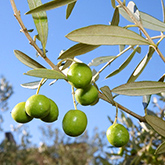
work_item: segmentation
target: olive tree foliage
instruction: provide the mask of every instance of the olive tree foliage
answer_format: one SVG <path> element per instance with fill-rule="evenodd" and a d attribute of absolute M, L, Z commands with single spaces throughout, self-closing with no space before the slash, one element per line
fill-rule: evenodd
<path fill-rule="evenodd" d="M 8 100 L 11 96 L 13 93 L 13 88 L 11 84 L 7 81 L 5 77 L 2 76 L 0 79 L 0 110 L 2 111 L 0 112 L 8 110 Z M 0 131 L 4 130 L 1 128 L 1 123 L 3 123 L 3 117 L 2 113 L 0 113 Z"/>
<path fill-rule="evenodd" d="M 0 109 L 3 111 L 8 110 L 7 101 L 13 93 L 13 89 L 11 84 L 4 78 L 6 77 L 2 77 L 0 80 Z"/>
<path fill-rule="evenodd" d="M 65 36 L 70 40 L 77 42 L 77 43 L 61 53 L 57 59 L 61 61 L 56 64 L 48 58 L 46 48 L 48 32 L 48 20 L 46 12 L 48 10 L 67 5 L 66 13 L 66 17 L 68 20 L 73 10 L 73 9 L 79 1 L 77 0 L 55 0 L 42 4 L 40 0 L 28 0 L 29 10 L 26 15 L 31 13 L 38 33 L 33 41 L 30 31 L 26 27 L 21 18 L 20 12 L 17 9 L 14 0 L 10 0 L 15 16 L 22 29 L 21 30 L 25 35 L 40 57 L 41 57 L 50 65 L 51 69 L 48 69 L 24 53 L 18 50 L 14 50 L 14 53 L 20 61 L 31 68 L 25 75 L 37 77 L 41 77 L 41 81 L 22 84 L 23 87 L 39 90 L 47 79 L 53 79 L 51 85 L 55 84 L 56 80 L 61 79 L 68 82 L 65 71 L 79 55 L 83 55 L 103 45 L 118 45 L 120 48 L 120 52 L 113 56 L 101 56 L 90 60 L 92 61 L 88 66 L 95 66 L 104 65 L 98 70 L 93 73 L 92 83 L 97 86 L 97 82 L 100 81 L 99 75 L 111 64 L 117 59 L 127 52 L 131 50 L 131 52 L 127 59 L 124 60 L 123 63 L 112 72 L 107 74 L 106 79 L 108 79 L 117 74 L 120 74 L 121 71 L 126 68 L 136 54 L 141 52 L 142 46 L 144 45 L 148 47 L 148 51 L 139 63 L 135 64 L 135 69 L 130 72 L 130 76 L 126 83 L 121 84 L 112 89 L 110 85 L 106 85 L 98 88 L 99 90 L 99 98 L 107 102 L 111 105 L 116 107 L 116 120 L 118 115 L 118 109 L 124 111 L 139 120 L 139 121 L 147 124 L 155 130 L 162 136 L 165 137 L 165 121 L 159 116 L 150 115 L 147 110 L 152 95 L 158 93 L 162 95 L 165 90 L 165 82 L 164 84 L 165 73 L 160 77 L 158 81 L 136 81 L 138 77 L 142 74 L 144 69 L 152 58 L 153 54 L 160 56 L 160 60 L 162 60 L 164 65 L 165 60 L 164 56 L 159 48 L 159 45 L 163 40 L 165 36 L 163 33 L 165 30 L 165 20 L 161 21 L 146 13 L 140 11 L 133 1 L 110 0 L 114 9 L 114 13 L 110 23 L 110 25 L 92 25 L 74 30 Z M 127 108 L 115 100 L 119 95 L 136 96 L 143 96 L 144 116 L 142 116 Z M 125 25 L 124 27 L 120 26 L 120 16 L 122 16 L 132 24 Z M 160 35 L 151 37 L 146 28 L 154 31 L 158 31 Z M 161 0 L 163 15 L 165 19 L 165 9 L 163 0 Z M 164 151 L 165 144 L 163 143 L 158 147 L 157 153 L 160 153 L 159 148 L 160 148 Z M 43 49 L 39 49 L 40 45 L 36 43 L 37 38 L 40 42 Z M 130 30 L 130 27 L 134 27 L 136 30 Z"/>

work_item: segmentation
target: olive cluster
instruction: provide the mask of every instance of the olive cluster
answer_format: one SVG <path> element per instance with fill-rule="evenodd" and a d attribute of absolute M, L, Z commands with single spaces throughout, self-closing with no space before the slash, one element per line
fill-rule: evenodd
<path fill-rule="evenodd" d="M 77 88 L 75 92 L 75 97 L 78 103 L 85 106 L 88 105 L 93 105 L 97 103 L 99 99 L 98 96 L 98 92 L 97 88 L 93 85 L 91 84 L 92 76 L 92 72 L 89 66 L 83 63 L 77 63 L 79 62 L 72 64 L 68 71 L 67 76 L 68 79 L 70 83 L 73 87 Z"/>
<path fill-rule="evenodd" d="M 27 99 L 27 101 L 25 102 L 18 103 L 13 109 L 11 113 L 12 116 L 14 120 L 20 123 L 26 123 L 30 121 L 34 118 L 40 119 L 45 122 L 53 122 L 57 120 L 59 115 L 59 111 L 57 106 L 55 102 L 52 100 L 43 95 L 39 94 L 35 94 Z M 69 69 L 67 75 L 68 82 L 76 89 L 75 93 L 75 97 L 78 103 L 85 106 L 90 105 L 95 105 L 98 101 L 99 100 L 98 93 L 98 89 L 91 83 L 92 77 L 92 72 L 88 65 L 81 63 L 75 62 L 77 63 L 72 64 Z M 74 109 L 76 110 L 69 110 L 64 116 L 62 123 L 62 127 L 65 133 L 70 136 L 75 137 L 81 135 L 85 130 L 87 126 L 87 117 L 85 113 L 80 110 Z M 128 132 L 126 128 L 120 124 L 113 124 L 113 125 L 109 127 L 106 133 L 108 141 L 114 146 L 116 147 L 120 147 L 124 145 L 128 142 L 129 138 L 129 136 Z"/>
<path fill-rule="evenodd" d="M 53 122 L 57 120 L 58 118 L 59 112 L 58 107 L 54 101 L 50 99 L 43 95 L 39 94 L 35 94 L 28 98 L 26 102 L 21 102 L 16 105 L 13 109 L 11 113 L 12 117 L 16 122 L 21 123 L 26 123 L 30 121 L 34 118 L 40 119 L 45 122 Z"/>

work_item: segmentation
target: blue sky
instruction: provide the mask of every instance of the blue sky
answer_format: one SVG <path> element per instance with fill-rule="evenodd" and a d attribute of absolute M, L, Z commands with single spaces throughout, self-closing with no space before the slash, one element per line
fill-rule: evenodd
<path fill-rule="evenodd" d="M 0 59 L 0 75 L 4 75 L 9 82 L 13 85 L 14 93 L 9 100 L 9 111 L 3 113 L 4 119 L 3 127 L 5 131 L 10 131 L 10 125 L 18 125 L 11 117 L 10 112 L 15 105 L 20 102 L 25 101 L 37 91 L 26 89 L 21 87 L 20 84 L 33 81 L 38 79 L 24 75 L 22 74 L 31 69 L 22 64 L 14 55 L 13 50 L 17 49 L 27 54 L 31 57 L 38 61 L 43 65 L 49 68 L 48 64 L 42 59 L 40 57 L 36 58 L 35 51 L 28 42 L 24 34 L 20 32 L 20 28 L 16 20 L 13 15 L 13 11 L 9 1 L 0 1 L 1 28 L 0 33 L 1 38 L 0 43 L 1 52 Z M 79 0 L 76 5 L 71 16 L 67 21 L 65 18 L 65 14 L 66 6 L 49 11 L 47 11 L 49 26 L 48 40 L 46 49 L 48 50 L 47 56 L 56 64 L 58 62 L 57 58 L 61 50 L 66 49 L 75 44 L 64 36 L 75 29 L 85 26 L 96 24 L 104 24 L 108 25 L 112 18 L 114 9 L 111 6 L 110 0 L 99 1 L 99 0 L 91 1 L 93 0 Z M 67 111 L 74 108 L 71 93 L 71 87 L 64 81 L 60 80 L 52 86 L 49 86 L 49 81 L 41 88 L 40 93 L 43 94 L 52 99 L 56 102 L 59 108 L 59 120 L 53 123 L 53 126 L 62 130 L 62 119 Z M 95 127 L 98 127 L 100 131 L 106 131 L 110 124 L 107 118 L 108 114 L 113 119 L 115 115 L 115 107 L 113 107 L 109 104 L 101 100 L 96 106 L 90 106 L 84 107 L 79 104 L 78 108 L 86 113 L 88 118 L 88 128 L 90 134 Z M 116 61 L 101 74 L 100 79 L 97 83 L 99 88 L 107 84 L 111 89 L 121 84 L 125 83 L 138 63 L 144 57 L 147 52 L 147 47 L 143 45 L 141 54 L 136 54 L 129 66 L 119 74 L 109 79 L 105 80 L 104 77 L 106 76 L 120 65 L 124 59 L 126 59 L 130 52 L 123 55 L 120 59 Z M 155 53 L 152 59 L 138 80 L 153 80 L 157 81 L 164 73 L 164 64 L 160 57 Z M 163 20 L 161 5 L 161 1 L 152 1 L 146 0 L 142 2 L 134 1 L 139 9 L 140 10 L 149 14 L 161 20 Z M 78 58 L 87 64 L 93 59 L 100 56 L 116 55 L 119 51 L 118 46 L 103 46 Z M 141 115 L 144 115 L 143 108 L 141 102 L 143 97 L 137 97 L 119 96 L 117 101 L 133 111 Z M 31 15 L 23 15 L 29 10 L 27 1 L 21 1 L 15 0 L 17 7 L 21 12 L 22 19 L 25 25 L 28 29 L 35 28 Z M 32 140 L 34 143 L 38 144 L 41 139 L 41 135 L 39 134 L 38 127 L 48 125 L 39 120 L 35 119 L 27 124 L 32 135 L 33 135 Z M 120 27 L 128 24 L 128 21 L 121 17 Z M 159 32 L 154 32 L 150 30 L 146 31 L 152 36 L 159 35 Z M 160 49 L 164 55 L 165 54 L 164 41 L 160 45 Z M 0 141 L 5 136 L 0 132 Z M 33 36 L 37 34 L 36 29 L 31 35 Z M 102 65 L 97 67 L 91 67 L 99 70 Z M 19 137 L 15 137 L 17 141 L 19 141 Z M 150 108 L 154 107 L 151 103 Z M 42 3 L 49 2 L 45 0 Z"/>

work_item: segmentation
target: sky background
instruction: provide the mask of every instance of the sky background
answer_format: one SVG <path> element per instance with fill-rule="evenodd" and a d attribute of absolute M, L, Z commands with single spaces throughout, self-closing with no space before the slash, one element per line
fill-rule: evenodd
<path fill-rule="evenodd" d="M 50 68 L 48 64 L 40 57 L 36 58 L 36 53 L 32 46 L 28 42 L 24 34 L 20 32 L 20 27 L 17 21 L 13 15 L 13 11 L 9 1 L 0 0 L 0 9 L 1 21 L 0 38 L 1 36 L 0 45 L 1 54 L 0 57 L 0 75 L 5 76 L 7 80 L 13 85 L 14 93 L 8 101 L 9 105 L 9 110 L 3 113 L 4 121 L 2 126 L 5 131 L 11 131 L 11 125 L 17 126 L 18 125 L 11 117 L 10 112 L 15 105 L 20 102 L 25 101 L 32 95 L 36 93 L 36 90 L 31 90 L 21 87 L 20 84 L 37 80 L 40 79 L 24 75 L 22 74 L 31 69 L 22 64 L 15 56 L 13 52 L 15 49 L 20 50 L 39 62 L 46 67 Z M 48 39 L 46 48 L 48 51 L 47 55 L 56 65 L 58 61 L 57 58 L 62 50 L 70 47 L 76 43 L 65 38 L 65 35 L 78 28 L 95 24 L 104 24 L 108 25 L 112 18 L 114 9 L 112 8 L 110 0 L 106 0 L 102 1 L 98 0 L 93 1 L 91 0 L 79 0 L 74 8 L 73 12 L 68 20 L 65 19 L 66 6 L 48 11 L 47 12 L 49 27 Z M 59 108 L 59 120 L 51 124 L 62 131 L 62 121 L 63 117 L 67 111 L 74 108 L 71 93 L 71 87 L 64 81 L 60 80 L 52 86 L 49 86 L 50 80 L 41 88 L 40 93 L 45 95 L 55 101 Z M 117 69 L 121 64 L 123 60 L 127 58 L 131 51 L 129 51 L 116 61 L 101 74 L 97 84 L 99 88 L 107 84 L 111 89 L 121 84 L 126 83 L 133 70 L 136 66 L 147 53 L 147 46 L 142 46 L 142 50 L 141 54 L 136 54 L 128 67 L 119 74 L 106 80 L 104 78 L 115 69 Z M 113 120 L 115 116 L 115 107 L 113 107 L 109 104 L 101 100 L 96 106 L 88 106 L 84 107 L 79 104 L 77 108 L 85 112 L 88 118 L 88 125 L 87 129 L 91 135 L 94 128 L 98 127 L 100 131 L 106 131 L 110 125 L 107 116 L 110 116 Z M 148 65 L 138 80 L 152 80 L 156 81 L 165 73 L 164 64 L 160 57 L 155 53 Z M 147 0 L 143 1 L 136 0 L 135 2 L 139 10 L 147 13 L 163 21 L 161 1 L 151 1 Z M 93 59 L 100 56 L 104 56 L 115 55 L 119 53 L 119 49 L 118 46 L 102 46 L 97 49 L 84 55 L 78 57 L 79 59 L 88 64 Z M 133 111 L 141 115 L 144 115 L 142 103 L 142 97 L 138 97 L 118 96 L 116 101 Z M 23 15 L 29 10 L 27 0 L 18 1 L 20 0 L 15 0 L 16 6 L 21 13 L 22 19 L 27 29 L 31 29 L 35 28 L 31 15 Z M 35 119 L 26 125 L 32 135 L 32 142 L 38 145 L 42 138 L 39 132 L 39 126 L 44 126 L 51 125 Z M 124 26 L 130 23 L 122 17 L 120 17 L 120 26 Z M 150 36 L 160 35 L 160 33 L 149 30 L 146 31 L 150 34 Z M 160 45 L 160 49 L 164 55 L 165 54 L 164 41 Z M 0 140 L 4 139 L 4 134 L 0 132 Z M 103 65 L 91 68 L 94 68 L 98 71 Z M 20 142 L 19 137 L 14 136 L 18 143 Z M 36 30 L 30 35 L 33 36 L 37 34 Z M 49 1 L 44 0 L 41 2 L 45 3 Z M 149 108 L 153 108 L 152 103 Z M 136 119 L 135 122 L 139 122 Z"/>

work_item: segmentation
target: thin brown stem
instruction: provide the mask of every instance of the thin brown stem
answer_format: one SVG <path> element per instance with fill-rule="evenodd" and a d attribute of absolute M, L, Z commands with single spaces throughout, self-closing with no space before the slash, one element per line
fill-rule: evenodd
<path fill-rule="evenodd" d="M 16 18 L 21 28 L 21 30 L 25 35 L 29 41 L 29 42 L 35 49 L 38 53 L 39 55 L 40 56 L 50 65 L 52 69 L 59 71 L 62 73 L 59 69 L 58 66 L 57 66 L 48 59 L 50 58 L 46 57 L 46 56 L 34 41 L 30 35 L 21 18 L 20 11 L 18 11 L 16 6 L 14 0 L 10 0 L 12 8 L 13 8 L 15 18 Z"/>
<path fill-rule="evenodd" d="M 123 4 L 120 0 L 116 0 L 119 4 L 125 11 L 129 16 L 135 24 L 136 25 L 138 26 L 140 30 L 141 30 L 148 40 L 158 54 L 165 63 L 165 58 L 157 46 L 153 41 L 152 39 L 146 31 L 142 25 L 141 21 L 139 21 L 134 17 L 132 13 L 125 5 L 126 4 Z"/>
<path fill-rule="evenodd" d="M 141 116 L 130 110 L 120 104 L 116 102 L 115 101 L 113 105 L 112 102 L 111 101 L 106 98 L 108 97 L 105 97 L 103 93 L 99 92 L 99 98 L 100 98 L 105 101 L 111 104 L 114 106 L 116 106 L 122 110 L 136 118 L 141 122 L 146 122 L 145 117 Z"/>

